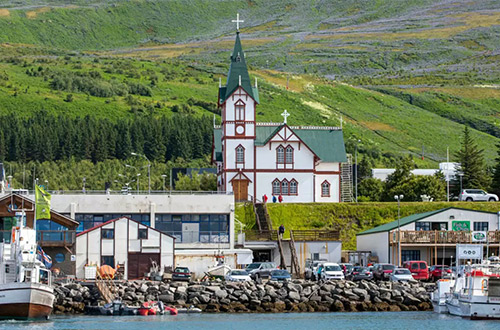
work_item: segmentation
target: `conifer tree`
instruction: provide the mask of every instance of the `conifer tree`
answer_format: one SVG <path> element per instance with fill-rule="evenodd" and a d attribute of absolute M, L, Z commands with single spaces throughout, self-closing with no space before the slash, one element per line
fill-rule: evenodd
<path fill-rule="evenodd" d="M 498 195 L 499 193 L 500 195 L 500 143 L 498 144 L 497 145 L 497 153 L 496 164 L 494 170 L 491 187 L 494 193 Z"/>
<path fill-rule="evenodd" d="M 484 158 L 484 150 L 478 147 L 470 133 L 469 128 L 465 126 L 460 150 L 455 155 L 459 164 L 461 164 L 456 168 L 457 172 L 463 173 L 462 182 L 463 189 L 467 188 L 486 189 L 490 186 L 490 177 L 488 176 L 486 164 Z"/>

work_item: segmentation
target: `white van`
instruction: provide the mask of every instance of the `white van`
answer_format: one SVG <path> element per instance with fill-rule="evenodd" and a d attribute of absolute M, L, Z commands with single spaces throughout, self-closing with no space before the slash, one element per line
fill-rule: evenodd
<path fill-rule="evenodd" d="M 330 263 L 326 262 L 328 263 L 323 263 L 321 273 L 321 279 L 326 280 L 344 280 L 344 274 L 339 264 L 335 263 Z"/>

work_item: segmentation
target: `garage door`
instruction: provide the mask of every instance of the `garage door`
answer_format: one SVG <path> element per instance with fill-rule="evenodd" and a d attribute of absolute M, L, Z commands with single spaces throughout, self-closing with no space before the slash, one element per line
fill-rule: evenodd
<path fill-rule="evenodd" d="M 152 265 L 152 261 L 155 261 L 160 266 L 160 253 L 128 253 L 128 279 L 134 279 L 143 278 L 145 273 L 149 272 Z"/>

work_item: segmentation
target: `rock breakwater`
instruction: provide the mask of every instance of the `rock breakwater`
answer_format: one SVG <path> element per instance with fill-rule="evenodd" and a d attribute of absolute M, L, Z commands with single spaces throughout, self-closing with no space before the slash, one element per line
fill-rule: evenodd
<path fill-rule="evenodd" d="M 286 283 L 278 282 L 257 283 L 253 282 L 230 282 L 212 281 L 184 283 L 176 282 L 132 281 L 116 283 L 116 295 L 129 306 L 139 306 L 143 301 L 160 300 L 169 305 L 179 307 L 195 306 L 206 312 L 309 312 L 346 311 L 350 312 L 361 311 L 419 311 L 432 310 L 430 294 L 435 288 L 434 283 L 412 282 L 337 281 L 317 282 L 301 280 L 294 280 Z M 105 304 L 96 286 L 88 286 L 77 283 L 68 283 L 54 285 L 55 294 L 54 313 L 69 313 L 76 314 L 83 313 L 87 305 Z"/>

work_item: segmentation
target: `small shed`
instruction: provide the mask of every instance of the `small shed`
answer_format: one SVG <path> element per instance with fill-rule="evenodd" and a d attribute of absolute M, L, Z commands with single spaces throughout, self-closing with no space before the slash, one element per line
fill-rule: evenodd
<path fill-rule="evenodd" d="M 121 264 L 124 269 L 124 279 L 130 279 L 142 278 L 144 274 L 149 272 L 154 262 L 163 270 L 167 267 L 173 268 L 175 261 L 175 238 L 127 217 L 121 217 L 109 221 L 78 234 L 76 238 L 76 278 L 85 278 L 85 265 L 108 265 L 114 268 Z"/>

